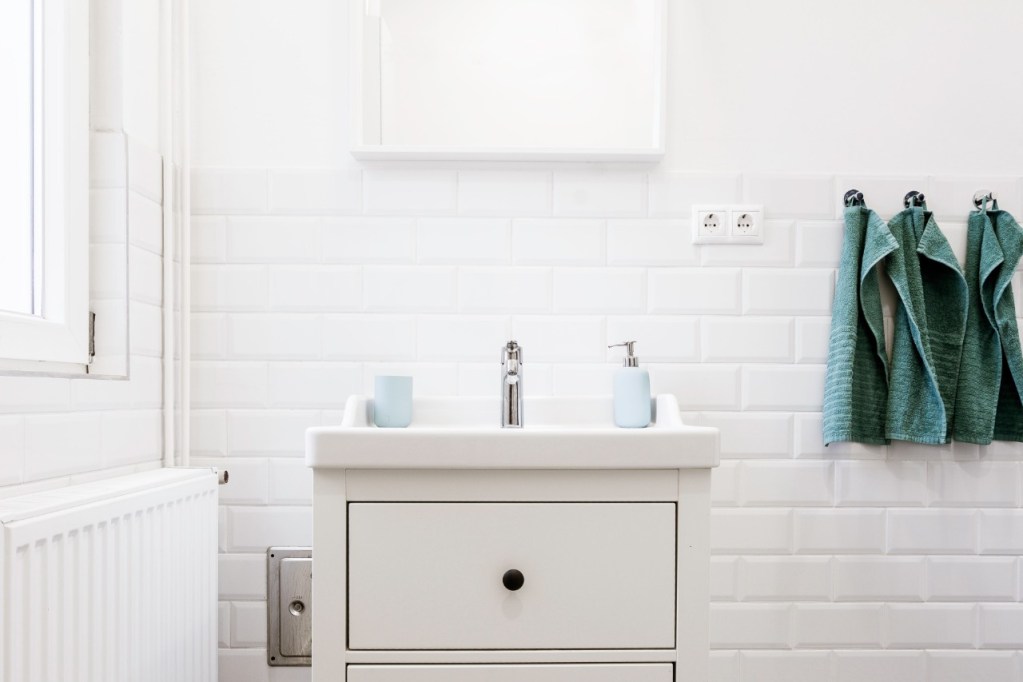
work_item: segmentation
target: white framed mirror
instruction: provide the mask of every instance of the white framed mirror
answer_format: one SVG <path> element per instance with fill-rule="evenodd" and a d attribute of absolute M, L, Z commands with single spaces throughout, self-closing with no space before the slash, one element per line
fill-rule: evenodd
<path fill-rule="evenodd" d="M 664 153 L 666 66 L 665 0 L 351 0 L 351 51 L 352 154 L 365 159 L 561 160 L 658 160 Z"/>

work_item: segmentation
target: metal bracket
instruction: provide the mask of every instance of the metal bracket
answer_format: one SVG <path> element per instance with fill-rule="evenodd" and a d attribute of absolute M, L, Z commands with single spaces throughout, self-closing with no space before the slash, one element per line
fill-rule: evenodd
<path fill-rule="evenodd" d="M 270 547 L 267 551 L 268 600 L 267 605 L 267 661 L 269 666 L 311 666 L 312 648 L 312 549 L 308 547 Z"/>
<path fill-rule="evenodd" d="M 849 189 L 844 195 L 843 201 L 846 207 L 860 206 L 864 206 L 865 202 L 863 193 L 856 189 Z"/>
<path fill-rule="evenodd" d="M 904 208 L 922 207 L 925 206 L 925 196 L 919 190 L 912 190 L 906 194 L 904 198 Z"/>
<path fill-rule="evenodd" d="M 997 193 L 989 190 L 978 190 L 973 197 L 973 203 L 976 209 L 980 210 L 984 203 L 988 201 L 997 202 L 998 197 Z"/>

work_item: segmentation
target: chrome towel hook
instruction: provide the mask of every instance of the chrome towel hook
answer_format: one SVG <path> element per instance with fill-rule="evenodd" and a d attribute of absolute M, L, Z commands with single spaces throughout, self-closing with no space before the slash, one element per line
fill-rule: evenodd
<path fill-rule="evenodd" d="M 904 200 L 904 208 L 921 207 L 925 204 L 925 198 L 924 194 L 916 190 L 912 190 L 905 195 Z"/>
<path fill-rule="evenodd" d="M 976 209 L 981 209 L 983 205 L 989 202 L 997 202 L 998 197 L 996 192 L 988 190 L 978 190 L 973 196 L 973 203 Z"/>
<path fill-rule="evenodd" d="M 856 189 L 849 189 L 844 196 L 844 204 L 846 207 L 859 206 L 864 206 L 865 202 L 863 193 Z"/>

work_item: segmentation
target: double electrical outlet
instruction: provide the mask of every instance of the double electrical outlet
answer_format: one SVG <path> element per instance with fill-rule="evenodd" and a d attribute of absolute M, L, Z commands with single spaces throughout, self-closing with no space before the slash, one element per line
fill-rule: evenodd
<path fill-rule="evenodd" d="M 763 205 L 694 205 L 692 209 L 692 241 L 696 244 L 763 244 L 764 216 Z"/>

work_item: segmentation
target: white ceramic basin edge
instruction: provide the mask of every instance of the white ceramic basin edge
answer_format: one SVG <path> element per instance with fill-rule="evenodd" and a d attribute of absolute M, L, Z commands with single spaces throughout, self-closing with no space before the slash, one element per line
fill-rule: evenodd
<path fill-rule="evenodd" d="M 719 435 L 717 429 L 683 424 L 675 395 L 662 394 L 653 399 L 654 421 L 643 429 L 618 428 L 613 425 L 613 402 L 611 397 L 548 397 L 526 398 L 523 409 L 524 428 L 500 428 L 500 400 L 485 398 L 417 398 L 414 403 L 412 424 L 406 428 L 377 428 L 372 421 L 372 399 L 365 396 L 352 396 L 348 399 L 341 425 L 309 428 L 306 434 L 306 465 L 316 468 L 530 468 L 697 468 L 717 466 L 719 458 Z"/>

